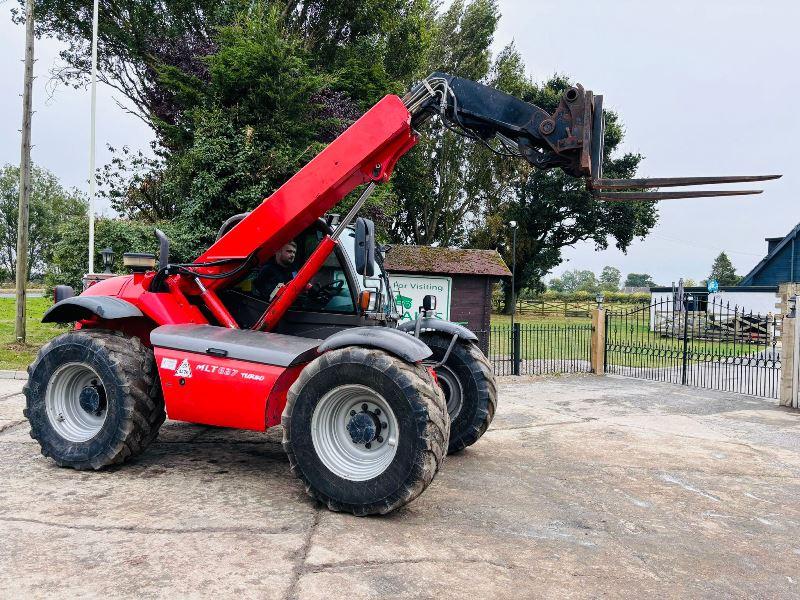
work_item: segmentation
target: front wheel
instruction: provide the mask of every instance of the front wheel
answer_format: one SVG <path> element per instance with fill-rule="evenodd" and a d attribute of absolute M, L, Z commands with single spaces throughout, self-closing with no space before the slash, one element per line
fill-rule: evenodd
<path fill-rule="evenodd" d="M 284 445 L 293 471 L 305 484 L 307 492 L 332 510 L 351 512 L 356 515 L 385 514 L 419 496 L 431 482 L 445 455 L 448 442 L 449 420 L 444 398 L 427 369 L 419 365 L 411 364 L 380 350 L 361 347 L 350 347 L 323 354 L 307 366 L 287 394 L 287 402 L 283 415 Z"/>
<path fill-rule="evenodd" d="M 41 349 L 36 360 L 28 369 L 29 378 L 24 388 L 26 399 L 25 415 L 31 424 L 31 436 L 39 442 L 42 454 L 53 459 L 58 465 L 78 469 L 96 469 L 122 463 L 144 451 L 155 438 L 165 418 L 164 406 L 152 351 L 137 338 L 126 336 L 119 332 L 99 330 L 80 330 L 58 336 Z"/>
<path fill-rule="evenodd" d="M 472 342 L 459 339 L 454 346 L 446 362 L 436 368 L 437 378 L 447 401 L 447 407 L 451 420 L 448 454 L 460 451 L 476 442 L 487 430 L 495 414 L 497 403 L 497 388 L 491 365 L 478 347 Z M 451 336 L 433 332 L 423 332 L 419 338 L 433 351 L 430 360 L 439 362 L 444 358 L 451 341 Z"/>

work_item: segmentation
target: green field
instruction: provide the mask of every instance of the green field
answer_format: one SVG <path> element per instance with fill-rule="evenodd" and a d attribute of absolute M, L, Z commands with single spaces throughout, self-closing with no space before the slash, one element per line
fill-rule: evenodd
<path fill-rule="evenodd" d="M 609 364 L 633 367 L 664 368 L 674 366 L 681 363 L 684 349 L 684 341 L 679 331 L 676 336 L 659 334 L 650 331 L 648 325 L 642 324 L 624 326 L 620 324 L 618 327 L 611 326 L 606 333 L 608 342 L 612 347 L 607 354 Z M 691 334 L 686 344 L 686 353 L 689 360 L 694 362 L 703 361 L 715 362 L 727 358 L 753 356 L 768 349 L 767 341 L 763 338 L 759 341 L 749 340 L 740 335 L 734 342 L 732 335 L 730 339 L 714 340 L 694 339 Z"/>
<path fill-rule="evenodd" d="M 521 314 L 515 315 L 515 322 L 522 324 L 576 324 L 591 324 L 591 318 L 587 316 L 583 317 L 573 316 L 569 317 L 559 316 L 536 316 Z M 510 316 L 506 315 L 493 313 L 491 316 L 491 326 L 510 326 L 511 322 Z"/>
<path fill-rule="evenodd" d="M 15 343 L 14 333 L 15 317 L 15 300 L 11 298 L 0 298 L 0 369 L 7 370 L 24 370 L 33 360 L 39 348 L 51 338 L 66 330 L 65 327 L 52 324 L 42 324 L 41 319 L 47 308 L 52 305 L 51 299 L 47 297 L 41 298 L 28 298 L 26 307 L 27 343 L 23 345 Z"/>
<path fill-rule="evenodd" d="M 517 316 L 514 321 L 521 325 L 520 353 L 522 360 L 588 360 L 591 331 L 591 319 L 576 317 L 524 317 Z M 493 314 L 491 322 L 492 330 L 489 347 L 489 356 L 499 358 L 511 356 L 511 337 L 510 316 Z"/>

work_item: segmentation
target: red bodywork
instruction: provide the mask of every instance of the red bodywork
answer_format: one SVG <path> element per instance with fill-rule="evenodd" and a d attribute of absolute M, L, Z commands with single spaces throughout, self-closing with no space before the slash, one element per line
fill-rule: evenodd
<path fill-rule="evenodd" d="M 286 393 L 305 365 L 300 365 L 287 368 L 164 348 L 155 347 L 155 354 L 167 411 L 170 419 L 227 427 L 255 430 L 261 430 L 279 424 L 286 399 Z"/>
<path fill-rule="evenodd" d="M 411 116 L 400 98 L 390 94 L 380 101 L 195 261 L 199 263 L 226 259 L 226 265 L 195 268 L 197 273 L 210 274 L 230 271 L 247 259 L 261 265 L 282 246 L 297 236 L 359 185 L 388 180 L 399 158 L 418 141 L 411 127 Z M 168 415 L 173 419 L 231 427 L 260 430 L 278 423 L 286 401 L 286 393 L 304 365 L 285 368 L 162 348 L 154 348 Z M 157 326 L 175 324 L 208 324 L 231 328 L 239 327 L 216 295 L 216 290 L 226 288 L 237 281 L 230 279 L 203 279 L 205 290 L 190 275 L 172 275 L 165 280 L 169 291 L 150 292 L 149 287 L 155 272 L 103 280 L 88 289 L 82 295 L 114 296 L 126 300 L 141 310 L 145 317 L 108 320 L 96 318 L 79 322 L 76 327 L 100 327 L 119 330 L 150 343 L 150 332 Z M 295 278 L 277 294 L 256 328 L 271 331 L 336 245 L 327 237 L 317 248 Z M 191 377 L 181 377 L 180 364 L 187 360 Z M 217 321 L 210 323 L 198 305 L 205 306 Z"/>

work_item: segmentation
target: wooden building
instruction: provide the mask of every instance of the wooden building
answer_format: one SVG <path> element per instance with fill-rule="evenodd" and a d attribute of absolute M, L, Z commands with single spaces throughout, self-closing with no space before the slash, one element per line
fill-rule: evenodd
<path fill-rule="evenodd" d="M 437 296 L 437 316 L 464 325 L 475 332 L 488 331 L 490 326 L 492 287 L 500 278 L 511 276 L 511 272 L 498 252 L 493 250 L 455 249 L 424 246 L 392 246 L 386 256 L 386 268 L 390 274 L 395 298 L 405 319 L 415 318 L 423 296 L 429 293 Z"/>
<path fill-rule="evenodd" d="M 739 284 L 740 287 L 764 286 L 776 286 L 783 283 L 800 281 L 800 246 L 797 239 L 800 228 L 800 223 L 792 231 L 782 238 L 766 238 L 767 246 L 767 254 L 742 280 Z"/>

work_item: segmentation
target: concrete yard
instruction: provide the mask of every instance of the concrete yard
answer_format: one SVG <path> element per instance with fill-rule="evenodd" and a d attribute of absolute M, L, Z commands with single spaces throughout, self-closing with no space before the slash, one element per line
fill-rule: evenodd
<path fill-rule="evenodd" d="M 59 468 L 40 455 L 22 416 L 21 381 L 0 380 L 0 597 L 122 597 L 393 598 L 671 597 L 800 597 L 800 414 L 766 400 L 617 377 L 502 378 L 499 412 L 490 431 L 471 449 L 449 459 L 433 484 L 418 500 L 386 517 L 360 518 L 328 512 L 311 501 L 289 471 L 277 431 L 260 434 L 167 422 L 157 443 L 134 463 L 107 472 L 83 473 Z"/>

